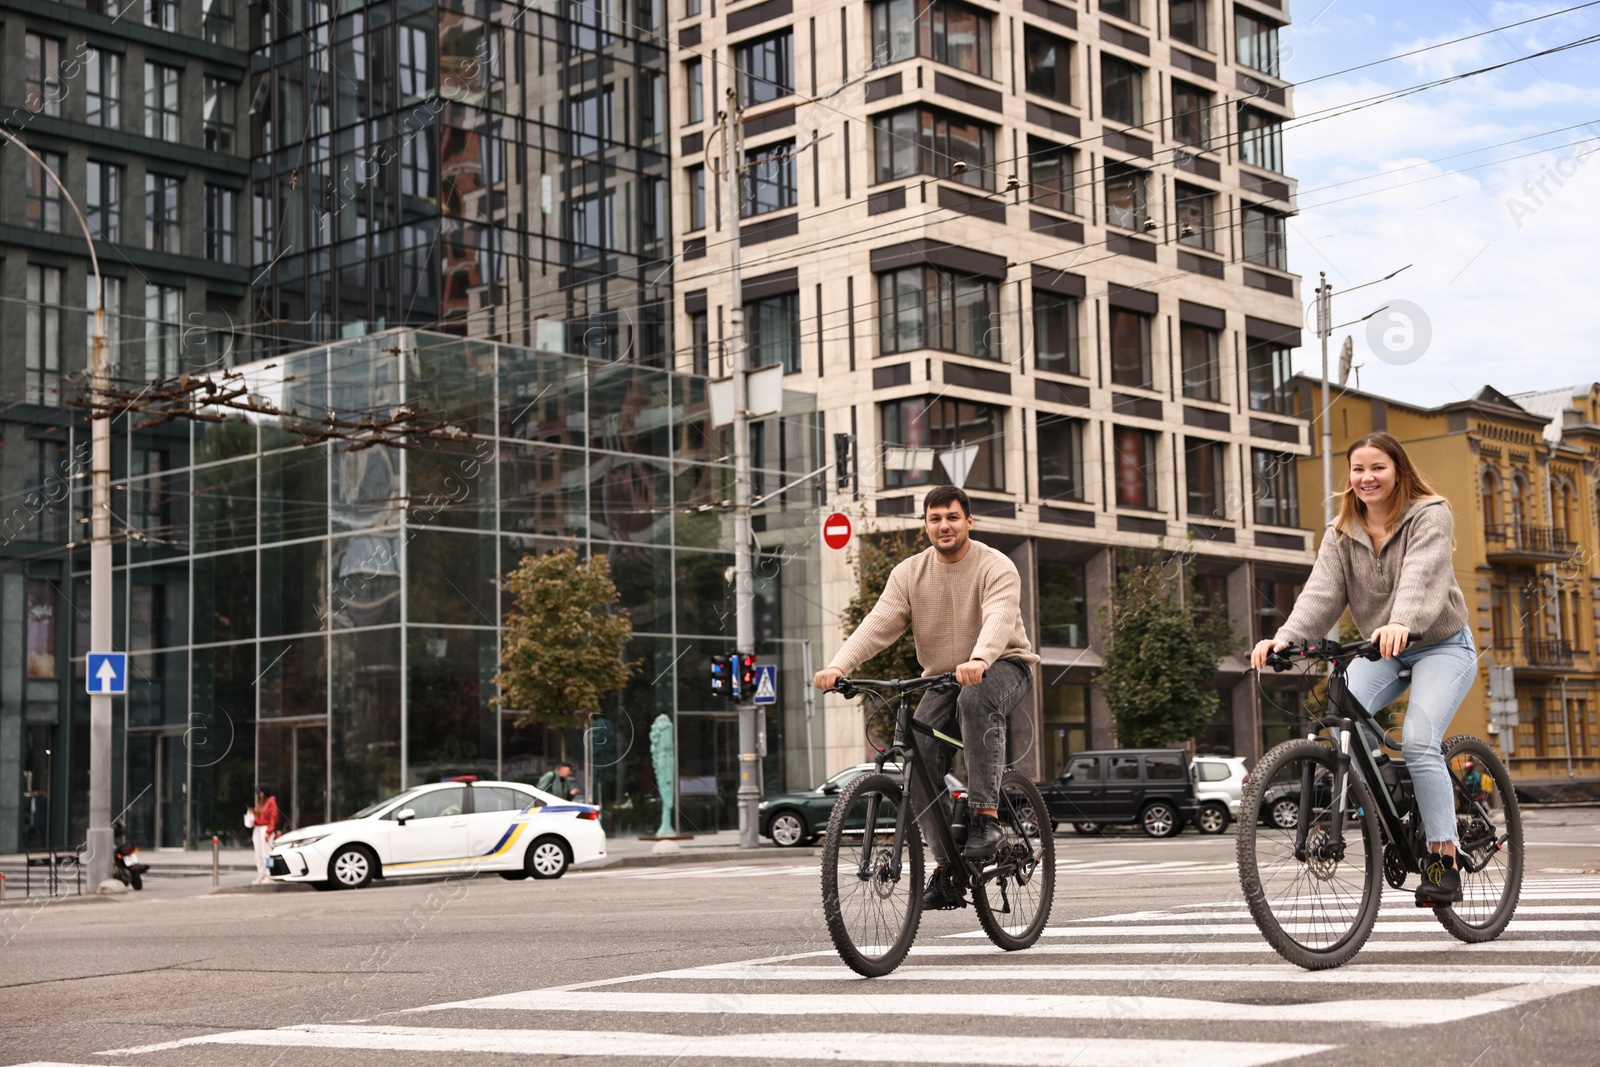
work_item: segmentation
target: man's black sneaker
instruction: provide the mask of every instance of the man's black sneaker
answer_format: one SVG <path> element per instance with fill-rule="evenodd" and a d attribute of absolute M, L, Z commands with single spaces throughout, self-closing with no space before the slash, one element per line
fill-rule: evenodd
<path fill-rule="evenodd" d="M 1001 826 L 995 817 L 984 813 L 974 813 L 966 842 L 961 854 L 964 859 L 975 861 L 986 861 L 994 857 L 1004 836 Z"/>
<path fill-rule="evenodd" d="M 947 870 L 943 867 L 935 867 L 922 898 L 923 910 L 952 910 L 965 907 L 967 903 L 964 897 L 950 884 Z"/>
<path fill-rule="evenodd" d="M 1455 864 L 1455 857 L 1432 852 L 1425 860 L 1422 870 L 1422 882 L 1415 894 L 1415 904 L 1420 907 L 1442 907 L 1463 901 L 1460 874 Z"/>

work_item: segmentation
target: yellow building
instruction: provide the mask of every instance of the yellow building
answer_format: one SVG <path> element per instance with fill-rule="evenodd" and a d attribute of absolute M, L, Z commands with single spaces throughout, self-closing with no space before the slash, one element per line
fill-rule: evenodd
<path fill-rule="evenodd" d="M 1335 389 L 1330 416 L 1335 492 L 1346 484 L 1348 443 L 1364 434 L 1384 430 L 1399 438 L 1430 483 L 1451 502 L 1455 517 L 1455 567 L 1481 653 L 1479 677 L 1448 732 L 1482 735 L 1509 754 L 1512 773 L 1531 785 L 1538 779 L 1600 779 L 1600 477 L 1600 382 L 1551 391 L 1508 395 L 1486 386 L 1474 398 L 1428 409 L 1352 389 Z M 1321 462 L 1320 378 L 1296 377 L 1297 410 L 1312 419 L 1311 453 L 1298 461 L 1302 525 L 1315 530 L 1322 518 L 1314 502 L 1324 499 Z M 1515 736 L 1495 731 L 1489 713 L 1489 667 L 1511 666 L 1517 707 Z"/>

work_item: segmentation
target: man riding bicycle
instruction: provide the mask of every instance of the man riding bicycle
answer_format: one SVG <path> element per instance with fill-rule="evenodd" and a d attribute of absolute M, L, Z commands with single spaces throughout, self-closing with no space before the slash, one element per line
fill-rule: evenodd
<path fill-rule="evenodd" d="M 827 691 L 861 664 L 894 643 L 910 625 L 924 676 L 953 672 L 961 688 L 955 692 L 925 692 L 914 716 L 917 722 L 964 740 L 972 821 L 961 858 L 982 862 L 993 858 L 1004 836 L 997 815 L 1008 715 L 1032 694 L 1032 666 L 1039 661 L 1025 632 L 1020 609 L 1021 580 L 1014 564 L 1002 552 L 969 538 L 972 522 L 969 498 L 961 488 L 949 485 L 933 488 L 924 499 L 924 520 L 931 547 L 895 566 L 876 605 L 823 670 L 813 677 L 816 687 Z M 945 909 L 963 905 L 944 870 L 955 857 L 941 854 L 941 833 L 932 828 L 943 815 L 937 798 L 925 796 L 913 780 L 911 799 L 937 864 L 923 896 L 924 908 Z M 911 738 L 919 757 L 928 761 L 930 781 L 941 782 L 951 762 L 951 748 L 919 733 Z"/>

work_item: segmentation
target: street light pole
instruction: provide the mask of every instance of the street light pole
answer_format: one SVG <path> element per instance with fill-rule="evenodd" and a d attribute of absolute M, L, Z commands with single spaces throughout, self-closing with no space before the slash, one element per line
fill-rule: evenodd
<path fill-rule="evenodd" d="M 1319 277 L 1320 283 L 1316 291 L 1317 330 L 1321 345 L 1322 374 L 1321 391 L 1321 452 L 1325 526 L 1333 521 L 1334 511 L 1332 492 L 1333 479 L 1332 466 L 1331 399 L 1329 373 L 1329 341 L 1331 333 L 1331 287 L 1327 281 L 1325 272 L 1320 272 Z"/>
<path fill-rule="evenodd" d="M 91 344 L 91 458 L 90 636 L 91 648 L 110 650 L 114 648 L 110 511 L 110 420 L 100 417 L 92 401 L 104 395 L 110 381 L 105 330 L 104 288 L 93 237 L 82 211 L 57 174 L 15 134 L 0 125 L 0 135 L 24 153 L 58 189 L 82 228 L 96 282 L 97 300 Z M 109 695 L 90 695 L 90 775 L 86 850 L 87 876 L 90 886 L 96 888 L 113 874 L 114 836 L 111 827 L 111 760 L 112 708 Z"/>

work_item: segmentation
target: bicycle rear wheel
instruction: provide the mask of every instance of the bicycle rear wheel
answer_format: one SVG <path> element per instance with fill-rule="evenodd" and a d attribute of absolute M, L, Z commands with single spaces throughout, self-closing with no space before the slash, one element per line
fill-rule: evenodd
<path fill-rule="evenodd" d="M 1445 740 L 1443 749 L 1455 792 L 1463 900 L 1451 907 L 1434 909 L 1440 923 L 1454 936 L 1467 943 L 1487 942 L 1499 936 L 1511 919 L 1518 905 L 1524 861 L 1523 829 L 1519 809 L 1508 773 L 1489 745 L 1479 738 L 1462 735 Z M 1466 765 L 1470 759 L 1490 785 L 1480 801 L 1465 785 Z"/>
<path fill-rule="evenodd" d="M 1237 841 L 1238 868 L 1245 898 L 1256 924 L 1272 947 L 1286 960 L 1310 970 L 1333 968 L 1351 959 L 1371 934 L 1380 902 L 1382 849 L 1376 817 L 1367 789 L 1357 774 L 1347 774 L 1342 845 L 1332 839 L 1334 751 L 1322 741 L 1306 739 L 1284 742 L 1267 753 L 1250 776 L 1241 807 Z M 1306 826 L 1303 850 L 1295 854 L 1302 823 Z M 1303 787 L 1310 780 L 1309 796 Z"/>
<path fill-rule="evenodd" d="M 851 969 L 866 977 L 880 977 L 894 970 L 907 956 L 920 922 L 923 867 L 922 843 L 915 819 L 908 819 L 901 853 L 897 856 L 893 845 L 897 814 L 903 801 L 900 779 L 881 773 L 868 773 L 853 780 L 839 797 L 830 816 L 822 857 L 822 901 L 828 929 L 838 954 Z"/>
<path fill-rule="evenodd" d="M 999 804 L 999 820 L 1004 836 L 991 866 L 1013 866 L 1013 872 L 984 881 L 974 889 L 974 903 L 981 928 L 997 946 L 1010 951 L 1028 948 L 1036 942 L 1048 920 L 1053 902 L 1055 875 L 1054 835 L 1049 825 L 1045 803 L 1035 784 L 1019 772 L 1008 769 L 1002 777 Z"/>

